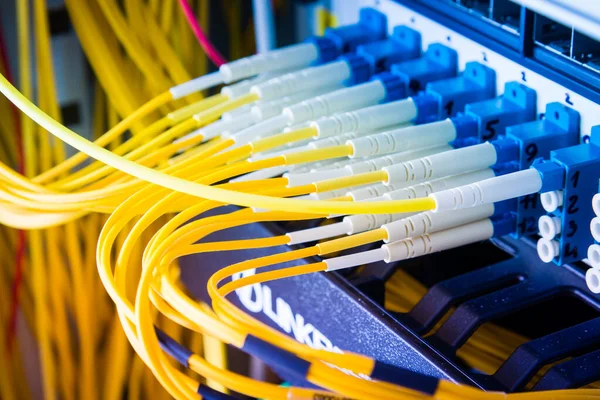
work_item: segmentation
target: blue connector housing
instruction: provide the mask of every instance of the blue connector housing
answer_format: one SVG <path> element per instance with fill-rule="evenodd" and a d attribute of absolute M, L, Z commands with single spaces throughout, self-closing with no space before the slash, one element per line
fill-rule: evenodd
<path fill-rule="evenodd" d="M 407 98 L 406 87 L 402 81 L 396 76 L 388 72 L 382 72 L 370 78 L 373 80 L 377 80 L 381 81 L 385 88 L 386 92 L 386 96 L 380 103 L 384 103 L 402 99 Z"/>
<path fill-rule="evenodd" d="M 558 242 L 558 257 L 554 258 L 553 262 L 560 265 L 581 260 L 587 256 L 587 249 L 594 241 L 589 228 L 590 221 L 595 215 L 592 208 L 592 198 L 598 191 L 598 181 L 600 177 L 600 146 L 592 143 L 578 145 L 551 152 L 551 161 L 534 165 L 541 175 L 544 182 L 543 191 L 556 190 L 562 190 L 562 197 L 563 205 L 550 214 L 557 217 L 561 220 L 561 234 L 553 239 Z"/>
<path fill-rule="evenodd" d="M 456 116 L 451 118 L 451 119 L 456 131 L 456 139 L 450 143 L 453 147 L 458 148 L 470 146 L 479 143 L 478 135 L 479 127 L 476 119 L 472 116 L 459 113 Z"/>
<path fill-rule="evenodd" d="M 455 77 L 458 69 L 458 56 L 456 51 L 444 45 L 435 43 L 429 46 L 423 57 L 413 60 L 392 65 L 390 71 L 402 79 L 409 90 L 409 95 L 414 95 L 423 90 L 429 82 Z"/>
<path fill-rule="evenodd" d="M 438 110 L 441 118 L 451 117 L 464 110 L 466 104 L 489 99 L 496 95 L 496 75 L 494 70 L 478 62 L 469 62 L 460 77 L 428 83 L 426 89 L 427 92 L 437 97 L 439 106 Z"/>
<path fill-rule="evenodd" d="M 516 218 L 513 214 L 509 213 L 505 213 L 497 216 L 495 215 L 491 217 L 491 220 L 494 228 L 493 237 L 501 237 L 510 234 L 515 231 L 516 225 Z"/>
<path fill-rule="evenodd" d="M 312 36 L 306 39 L 305 42 L 312 43 L 318 48 L 318 56 L 317 60 L 313 62 L 313 65 L 320 65 L 334 60 L 339 57 L 342 53 L 338 49 L 336 45 L 333 40 L 327 37 Z"/>
<path fill-rule="evenodd" d="M 356 54 L 349 53 L 342 56 L 339 59 L 347 62 L 350 67 L 351 71 L 351 75 L 345 82 L 345 86 L 350 86 L 360 84 L 368 81 L 372 75 L 370 66 L 367 60 L 363 57 Z"/>
<path fill-rule="evenodd" d="M 456 148 L 464 147 L 494 139 L 504 134 L 507 126 L 523 123 L 535 119 L 536 113 L 536 92 L 529 88 L 516 82 L 508 82 L 505 87 L 505 94 L 495 98 L 478 102 L 467 104 L 464 113 L 460 113 L 451 118 L 456 130 L 456 138 L 451 144 Z M 497 144 L 499 157 L 506 156 L 507 160 L 499 160 L 499 162 L 509 162 L 517 159 L 519 150 L 516 144 L 501 142 Z M 503 147 L 513 145 L 512 153 Z"/>
<path fill-rule="evenodd" d="M 369 43 L 358 46 L 356 53 L 364 57 L 370 64 L 373 73 L 390 70 L 392 64 L 418 58 L 421 54 L 421 37 L 420 33 L 406 26 L 399 26 L 394 29 L 392 34 L 387 39 Z"/>
<path fill-rule="evenodd" d="M 433 122 L 440 120 L 438 109 L 439 109 L 437 98 L 434 96 L 424 92 L 420 92 L 420 93 L 412 98 L 413 101 L 417 110 L 417 116 L 412 122 L 416 125 Z"/>
<path fill-rule="evenodd" d="M 506 127 L 532 121 L 536 118 L 537 102 L 537 96 L 536 91 L 528 87 L 517 82 L 507 82 L 505 86 L 503 95 L 495 98 L 478 102 L 467 104 L 465 108 L 465 114 L 474 117 L 477 122 L 479 135 L 479 140 L 482 142 L 496 139 L 500 135 L 504 135 Z"/>
<path fill-rule="evenodd" d="M 336 28 L 327 28 L 324 36 L 332 40 L 340 54 L 354 52 L 359 45 L 385 39 L 387 35 L 387 17 L 382 13 L 372 8 L 364 8 L 360 10 L 359 21 L 357 24 L 344 26 Z"/>
<path fill-rule="evenodd" d="M 557 102 L 547 104 L 544 119 L 512 126 L 506 128 L 506 138 L 513 140 L 519 145 L 519 169 L 525 169 L 530 167 L 535 159 L 540 158 L 548 158 L 551 151 L 562 148 L 572 146 L 577 144 L 579 140 L 579 127 L 580 117 L 578 112 Z"/>
<path fill-rule="evenodd" d="M 544 119 L 507 127 L 505 138 L 496 141 L 493 143 L 504 146 L 504 150 L 499 153 L 499 163 L 516 163 L 517 171 L 529 168 L 537 158 L 549 159 L 552 151 L 575 145 L 579 139 L 579 113 L 574 110 L 556 102 L 547 105 Z M 537 194 L 532 194 L 518 199 L 516 214 L 518 221 L 518 228 L 514 235 L 516 237 L 537 232 L 537 221 L 544 211 Z"/>
<path fill-rule="evenodd" d="M 500 216 L 507 213 L 513 213 L 516 208 L 517 200 L 518 199 L 508 199 L 510 200 L 506 200 L 496 203 L 494 203 L 494 215 L 492 216 Z"/>

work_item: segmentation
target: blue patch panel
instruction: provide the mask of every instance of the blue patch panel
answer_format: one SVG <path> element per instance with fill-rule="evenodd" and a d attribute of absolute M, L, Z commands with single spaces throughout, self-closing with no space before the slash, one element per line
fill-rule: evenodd
<path fill-rule="evenodd" d="M 530 167 L 536 159 L 549 157 L 552 150 L 575 145 L 578 141 L 579 133 L 579 114 L 574 110 L 559 103 L 549 103 L 547 107 L 544 119 L 510 127 L 506 131 L 506 137 L 516 141 L 519 145 L 519 153 L 516 170 L 522 170 Z M 519 237 L 523 235 L 537 233 L 537 219 L 542 215 L 543 209 L 537 194 L 532 194 L 518 199 L 516 212 L 517 218 L 517 230 L 514 236 Z"/>
<path fill-rule="evenodd" d="M 600 178 L 600 147 L 596 144 L 598 139 L 595 134 L 591 143 L 574 146 L 557 150 L 551 153 L 550 161 L 535 167 L 544 172 L 545 189 L 549 189 L 548 193 L 553 193 L 559 197 L 557 206 L 555 210 L 550 210 L 550 215 L 559 218 L 561 222 L 560 233 L 554 238 L 543 238 L 537 243 L 540 254 L 548 254 L 548 258 L 559 265 L 570 263 L 581 260 L 586 257 L 587 248 L 594 242 L 588 227 L 590 222 L 594 215 L 592 208 L 592 198 L 598 192 L 597 183 Z"/>

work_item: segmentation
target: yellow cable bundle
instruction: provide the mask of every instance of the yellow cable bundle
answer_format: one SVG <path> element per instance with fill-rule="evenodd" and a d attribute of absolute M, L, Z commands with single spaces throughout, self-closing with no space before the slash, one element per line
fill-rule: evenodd
<path fill-rule="evenodd" d="M 50 398 L 118 398 L 127 390 L 131 398 L 149 397 L 194 399 L 201 383 L 225 392 L 231 390 L 251 396 L 275 399 L 306 398 L 329 395 L 312 389 L 286 388 L 255 380 L 227 371 L 222 344 L 243 348 L 249 334 L 307 362 L 306 380 L 342 396 L 364 399 L 419 399 L 431 397 L 391 383 L 366 380 L 339 372 L 339 368 L 369 376 L 376 361 L 360 354 L 342 354 L 312 349 L 246 315 L 228 300 L 227 295 L 248 285 L 327 270 L 324 262 L 282 267 L 265 272 L 261 268 L 351 249 L 388 239 L 383 228 L 322 242 L 314 246 L 242 261 L 218 270 L 207 283 L 213 311 L 188 296 L 180 281 L 179 257 L 209 252 L 272 248 L 290 243 L 287 236 L 197 243 L 212 233 L 257 222 L 320 219 L 332 214 L 378 214 L 432 210 L 436 203 L 430 198 L 383 202 L 354 202 L 349 195 L 322 202 L 292 198 L 385 181 L 388 175 L 380 171 L 290 188 L 283 177 L 234 183 L 231 178 L 276 167 L 299 165 L 352 156 L 352 147 L 342 145 L 261 157 L 267 152 L 316 137 L 315 128 L 304 128 L 256 139 L 240 146 L 233 137 L 205 140 L 201 135 L 186 137 L 191 132 L 260 99 L 252 93 L 229 99 L 221 94 L 202 99 L 201 93 L 192 93 L 180 101 L 167 88 L 190 79 L 192 36 L 174 2 L 124 0 L 124 13 L 116 1 L 100 0 L 83 3 L 66 0 L 71 17 L 103 91 L 96 96 L 95 142 L 90 142 L 62 125 L 55 91 L 44 0 L 35 0 L 39 109 L 29 99 L 33 97 L 29 67 L 29 13 L 27 2 L 19 2 L 21 93 L 1 76 L 0 92 L 41 126 L 38 130 L 26 116 L 22 121 L 27 158 L 27 177 L 17 174 L 6 164 L 0 165 L 0 221 L 9 226 L 34 229 L 30 234 L 30 292 L 33 306 L 24 301 L 23 308 L 33 308 L 43 368 L 44 395 Z M 491 365 L 508 352 L 510 346 L 494 346 L 493 330 L 486 326 L 462 350 L 464 358 L 478 368 L 491 370 Z M 442 381 L 432 397 L 443 399 L 474 399 L 488 397 L 541 398 L 549 393 L 487 393 Z M 425 289 L 404 276 L 404 289 L 389 288 L 391 306 L 403 310 L 414 305 Z M 194 350 L 177 366 L 161 346 L 156 326 L 177 343 L 186 343 Z M 1 398 L 15 399 L 20 382 L 1 376 Z M 580 390 L 551 392 L 555 398 L 600 397 L 598 391 Z M 243 207 L 237 211 L 208 217 L 201 214 L 231 204 Z M 61 139 L 81 152 L 65 160 Z M 0 364 L 2 369 L 20 366 L 18 357 Z M 239 4 L 229 13 L 230 21 L 240 18 Z M 0 328 L 4 328 L 7 310 L 0 306 Z M 523 338 L 504 332 L 513 345 Z M 226 279 L 249 270 L 241 278 L 224 283 Z M 106 118 L 112 128 L 100 136 Z M 208 2 L 202 1 L 203 18 L 207 18 Z M 1 245 L 11 247 L 10 234 Z M 73 317 L 73 329 L 68 329 L 68 318 Z M 102 287 L 93 271 L 95 263 Z M 10 163 L 9 154 L 0 154 Z M 45 131 L 54 135 L 52 143 Z"/>

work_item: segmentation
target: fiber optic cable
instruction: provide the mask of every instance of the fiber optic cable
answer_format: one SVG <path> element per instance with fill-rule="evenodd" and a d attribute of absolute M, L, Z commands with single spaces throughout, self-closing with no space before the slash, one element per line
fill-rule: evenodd
<path fill-rule="evenodd" d="M 180 108 L 176 98 L 184 92 L 162 94 L 112 129 L 99 146 L 84 140 L 63 126 L 29 102 L 2 77 L 0 88 L 9 98 L 52 133 L 98 161 L 76 173 L 69 172 L 87 157 L 82 153 L 69 164 L 60 164 L 33 182 L 1 166 L 0 219 L 13 226 L 31 227 L 66 225 L 52 232 L 66 232 L 64 242 L 48 236 L 51 230 L 32 243 L 32 267 L 48 259 L 50 282 L 34 293 L 36 303 L 50 299 L 53 308 L 69 307 L 77 331 L 86 335 L 86 341 L 77 342 L 78 354 L 65 357 L 64 345 L 69 338 L 45 320 L 52 344 L 58 346 L 57 366 L 78 358 L 83 378 L 71 383 L 66 369 L 64 381 L 51 381 L 48 394 L 66 397 L 93 391 L 95 377 L 90 375 L 90 345 L 100 339 L 91 330 L 92 322 L 113 323 L 109 354 L 102 358 L 104 363 L 130 363 L 135 371 L 126 383 L 124 367 L 103 377 L 108 387 L 103 396 L 119 395 L 128 384 L 132 395 L 157 394 L 151 372 L 175 398 L 197 398 L 197 392 L 210 399 L 211 392 L 172 363 L 173 359 L 221 388 L 271 398 L 309 397 L 321 392 L 259 383 L 210 364 L 207 354 L 193 354 L 177 343 L 185 328 L 258 355 L 281 354 L 284 360 L 307 367 L 304 377 L 311 382 L 344 395 L 359 398 L 459 398 L 506 397 L 505 393 L 487 394 L 399 369 L 357 354 L 338 354 L 310 349 L 262 325 L 227 301 L 226 294 L 245 285 L 325 270 L 327 261 L 248 275 L 219 287 L 219 282 L 237 272 L 321 254 L 331 254 L 367 243 L 391 240 L 389 232 L 367 221 L 362 233 L 325 242 L 309 248 L 247 261 L 220 270 L 210 281 L 216 315 L 186 296 L 178 279 L 177 258 L 187 254 L 289 245 L 289 237 L 256 238 L 240 241 L 193 244 L 213 232 L 260 221 L 321 219 L 327 216 L 360 214 L 355 220 L 379 218 L 448 207 L 448 198 L 421 197 L 434 190 L 427 185 L 381 189 L 381 183 L 370 188 L 378 196 L 419 197 L 408 201 L 360 201 L 360 196 L 371 196 L 352 188 L 348 194 L 346 188 L 386 181 L 389 185 L 413 183 L 412 179 L 391 180 L 388 165 L 334 180 L 285 187 L 286 178 L 228 182 L 234 176 L 295 164 L 305 168 L 354 165 L 348 157 L 361 157 L 346 143 L 330 141 L 328 146 L 254 157 L 287 146 L 290 141 L 302 143 L 315 139 L 314 130 L 301 128 L 275 136 L 261 135 L 238 148 L 224 137 L 206 142 L 204 137 L 177 140 L 233 108 L 256 100 L 256 95 L 237 98 L 214 97 Z M 115 2 L 69 7 L 85 40 L 96 69 L 119 114 L 126 116 L 131 99 L 143 100 L 149 95 L 120 93 L 119 82 L 130 89 L 151 79 L 148 66 L 138 75 L 136 64 L 158 50 L 129 32 L 143 29 L 139 20 L 122 16 Z M 441 233 L 465 240 L 476 240 L 499 232 L 473 228 L 475 223 L 489 228 L 492 206 L 484 206 L 444 215 L 440 210 L 407 218 L 432 222 L 421 231 L 410 232 L 411 238 Z M 111 213 L 98 237 L 97 266 L 105 288 L 118 308 L 116 316 L 101 306 L 97 322 L 85 318 L 93 308 L 91 301 L 75 301 L 86 297 L 81 291 L 88 283 L 95 235 L 86 236 L 85 245 L 74 240 L 82 232 L 97 230 L 101 217 L 88 213 Z M 425 156 L 447 170 L 430 174 L 432 178 L 486 169 L 494 159 L 486 156 L 481 163 L 453 162 L 435 150 Z M 184 50 L 191 36 L 182 31 L 181 17 L 174 18 L 172 4 L 149 3 L 149 9 L 170 11 L 161 14 L 163 28 L 176 27 L 181 43 L 173 54 Z M 126 43 L 128 55 L 123 58 L 124 71 L 115 79 L 109 71 L 121 57 L 108 40 L 100 42 L 101 50 L 89 48 L 94 31 Z M 28 177 L 63 160 L 57 152 L 53 154 L 44 137 L 40 136 L 40 160 L 32 160 Z M 224 75 L 243 65 L 253 76 L 267 58 L 253 58 L 238 64 L 224 65 Z M 216 217 L 201 217 L 202 213 L 232 203 L 249 207 Z M 344 375 L 323 362 L 371 376 L 376 380 L 369 382 Z M 46 85 L 40 88 L 40 109 L 53 108 L 52 92 Z M 552 393 L 556 397 L 593 396 L 595 392 L 578 390 Z M 202 79 L 195 90 L 224 81 L 220 73 Z M 293 65 L 300 68 L 314 53 L 308 45 L 292 51 L 306 53 Z M 310 194 L 322 198 L 333 196 L 333 201 L 284 198 Z M 482 145 L 459 154 L 478 155 L 490 147 Z M 380 368 L 401 374 L 395 377 L 378 375 Z M 140 358 L 132 358 L 124 340 L 128 340 Z M 106 48 L 109 60 L 105 66 L 97 62 Z M 402 167 L 419 168 L 409 160 L 400 160 Z M 132 128 L 132 138 L 121 142 L 121 135 Z M 541 398 L 549 393 L 507 396 Z M 41 242 L 49 244 L 53 250 L 43 255 Z M 78 270 L 68 272 L 64 266 L 68 262 Z M 161 70 L 165 82 L 174 78 Z M 191 117 L 205 107 L 206 115 Z M 100 6 L 101 14 L 94 18 L 94 8 Z M 467 234 L 466 229 L 481 233 L 477 236 Z M 38 275 L 33 287 L 41 287 Z M 66 253 L 56 252 L 64 244 Z M 110 24 L 101 22 L 104 14 Z M 273 68 L 284 68 L 274 61 Z M 490 346 L 482 341 L 482 350 Z"/>
<path fill-rule="evenodd" d="M 0 82 L 0 90 L 19 107 L 25 110 L 50 132 L 73 146 L 102 161 L 107 164 L 122 170 L 134 176 L 174 190 L 214 200 L 227 202 L 233 198 L 227 192 L 217 188 L 191 184 L 184 180 L 172 177 L 136 164 L 121 158 L 97 146 L 57 123 L 42 112 L 11 86 L 2 76 Z M 284 211 L 293 211 L 300 208 L 310 212 L 323 213 L 337 213 L 343 210 L 348 210 L 352 213 L 358 213 L 367 211 L 374 212 L 423 210 L 433 207 L 433 203 L 427 199 L 404 202 L 380 202 L 371 204 L 367 206 L 359 203 L 353 204 L 331 202 L 321 205 L 315 202 L 288 199 L 282 200 L 248 194 L 238 194 L 233 197 L 239 205 L 248 205 Z M 409 209 L 409 205 L 415 207 Z"/>
<path fill-rule="evenodd" d="M 38 334 L 38 343 L 40 351 L 44 392 L 49 399 L 55 398 L 55 380 L 54 359 L 52 355 L 49 330 L 49 321 L 47 317 L 45 296 L 46 288 L 46 276 L 41 256 L 41 244 L 42 238 L 40 232 L 34 231 L 29 233 L 31 274 L 33 280 L 32 285 L 34 296 L 36 329 Z M 28 97 L 32 97 L 31 78 L 30 74 L 29 19 L 30 12 L 28 2 L 18 2 L 17 7 L 17 24 L 19 35 L 19 60 L 21 89 Z M 34 124 L 28 117 L 22 116 L 21 123 L 24 145 L 24 154 L 35 154 L 34 141 Z M 30 176 L 35 175 L 37 167 L 33 157 L 25 157 L 25 172 Z"/>
<path fill-rule="evenodd" d="M 213 63 L 218 67 L 219 67 L 227 62 L 224 58 L 205 35 L 197 21 L 190 5 L 187 0 L 178 0 L 179 4 L 197 40 Z"/>

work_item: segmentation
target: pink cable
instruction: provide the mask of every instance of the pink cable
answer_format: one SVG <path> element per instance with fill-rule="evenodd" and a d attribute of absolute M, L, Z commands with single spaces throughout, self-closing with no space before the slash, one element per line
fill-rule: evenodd
<path fill-rule="evenodd" d="M 214 46 L 202 30 L 202 29 L 198 23 L 191 7 L 187 0 L 179 0 L 180 6 L 197 40 L 207 55 L 216 66 L 218 67 L 227 62 L 227 61 L 223 56 Z"/>

